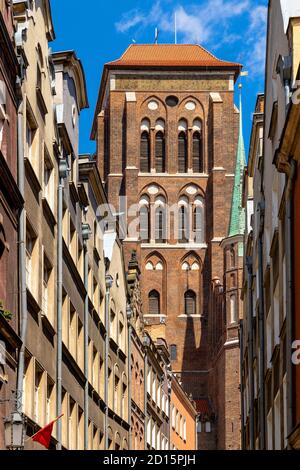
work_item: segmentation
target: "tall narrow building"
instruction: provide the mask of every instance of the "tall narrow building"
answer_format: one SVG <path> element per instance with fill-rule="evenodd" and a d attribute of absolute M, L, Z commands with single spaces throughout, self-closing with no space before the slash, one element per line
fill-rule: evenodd
<path fill-rule="evenodd" d="M 245 222 L 245 209 L 242 202 L 244 169 L 246 164 L 242 122 L 242 102 L 240 93 L 239 124 L 239 133 L 236 157 L 234 180 L 228 236 L 220 243 L 224 253 L 224 269 L 223 286 L 220 292 L 223 298 L 222 309 L 223 315 L 218 315 L 218 307 L 213 310 L 215 329 L 213 351 L 214 370 L 216 370 L 215 393 L 217 404 L 219 410 L 217 433 L 218 443 L 225 448 L 235 450 L 240 448 L 241 442 L 241 426 L 240 422 L 241 408 L 239 396 L 240 384 L 240 358 L 239 335 L 239 322 L 243 317 L 243 305 L 241 299 L 241 293 L 243 281 L 243 262 Z M 224 382 L 226 387 L 221 387 Z"/>
<path fill-rule="evenodd" d="M 97 163 L 110 200 L 117 214 L 125 213 L 124 200 L 120 203 L 120 197 L 126 197 L 128 226 L 123 238 L 127 264 L 132 250 L 136 249 L 141 271 L 141 287 L 145 325 L 152 336 L 166 339 L 170 352 L 173 370 L 187 393 L 192 395 L 207 423 L 203 428 L 202 448 L 228 448 L 231 442 L 218 439 L 218 425 L 223 426 L 223 422 L 218 420 L 224 413 L 224 404 L 216 400 L 214 362 L 211 354 L 213 329 L 213 296 L 215 282 L 224 278 L 223 251 L 219 243 L 227 236 L 231 206 L 238 132 L 238 114 L 234 104 L 234 85 L 241 68 L 239 64 L 219 60 L 199 45 L 131 45 L 118 60 L 105 64 L 91 137 L 97 141 Z M 226 382 L 217 385 L 226 390 Z M 119 215 L 120 227 L 124 224 Z"/>

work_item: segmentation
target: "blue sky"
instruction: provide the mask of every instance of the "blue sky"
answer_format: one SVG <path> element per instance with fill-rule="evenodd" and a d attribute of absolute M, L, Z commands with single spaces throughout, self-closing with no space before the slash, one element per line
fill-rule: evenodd
<path fill-rule="evenodd" d="M 81 113 L 80 152 L 95 152 L 95 144 L 89 140 L 90 133 L 101 75 L 104 63 L 118 58 L 133 41 L 137 43 L 153 43 L 156 26 L 159 30 L 159 43 L 174 43 L 174 12 L 177 17 L 178 43 L 199 43 L 221 59 L 240 62 L 249 73 L 248 77 L 243 78 L 243 100 L 245 144 L 247 154 L 251 129 L 251 121 L 257 93 L 264 91 L 264 67 L 267 0 L 205 0 L 177 1 L 169 0 L 141 1 L 133 0 L 106 2 L 99 0 L 89 0 L 86 5 L 78 0 L 51 0 L 54 27 L 57 39 L 50 45 L 54 51 L 74 49 L 81 60 L 85 70 L 90 108 Z"/>

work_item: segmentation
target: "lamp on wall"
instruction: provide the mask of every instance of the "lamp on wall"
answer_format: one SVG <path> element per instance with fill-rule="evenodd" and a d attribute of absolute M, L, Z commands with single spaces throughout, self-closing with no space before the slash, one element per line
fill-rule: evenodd
<path fill-rule="evenodd" d="M 25 426 L 25 422 L 24 415 L 18 412 L 13 412 L 10 416 L 4 419 L 5 441 L 5 445 L 8 450 L 20 450 L 24 449 Z"/>

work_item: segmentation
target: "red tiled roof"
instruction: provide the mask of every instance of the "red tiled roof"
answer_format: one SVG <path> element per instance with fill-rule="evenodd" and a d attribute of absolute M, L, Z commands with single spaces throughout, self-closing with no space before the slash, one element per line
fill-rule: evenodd
<path fill-rule="evenodd" d="M 211 407 L 209 403 L 208 399 L 198 399 L 194 400 L 194 401 L 196 405 L 196 409 L 198 413 L 207 415 L 211 415 L 212 411 Z"/>
<path fill-rule="evenodd" d="M 226 67 L 241 68 L 241 64 L 220 60 L 201 46 L 199 45 L 182 44 L 178 45 L 172 44 L 159 44 L 149 45 L 151 44 L 141 45 L 133 44 L 129 46 L 120 59 L 108 63 L 107 66 L 120 67 L 134 67 L 138 66 L 145 67 L 150 66 L 157 67 L 161 66 L 170 67 Z"/>

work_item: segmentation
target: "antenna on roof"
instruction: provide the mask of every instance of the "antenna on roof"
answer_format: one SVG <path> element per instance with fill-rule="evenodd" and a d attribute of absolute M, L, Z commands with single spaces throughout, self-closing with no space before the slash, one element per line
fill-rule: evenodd
<path fill-rule="evenodd" d="M 158 41 L 159 31 L 157 27 L 155 29 L 155 44 L 158 44 Z"/>
<path fill-rule="evenodd" d="M 175 10 L 174 19 L 175 35 L 174 41 L 176 46 L 177 42 L 177 13 Z"/>

